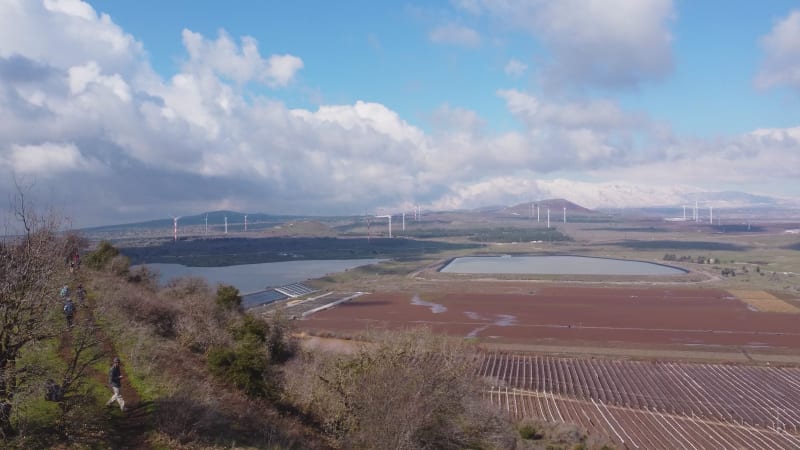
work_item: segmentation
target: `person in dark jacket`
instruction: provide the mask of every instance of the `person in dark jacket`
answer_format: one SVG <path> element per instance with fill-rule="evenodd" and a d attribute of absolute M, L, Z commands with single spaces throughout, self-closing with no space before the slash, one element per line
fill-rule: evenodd
<path fill-rule="evenodd" d="M 68 328 L 72 328 L 73 324 L 73 319 L 75 311 L 75 306 L 73 302 L 72 302 L 70 298 L 66 298 L 63 308 L 63 311 L 67 322 Z"/>
<path fill-rule="evenodd" d="M 121 380 L 122 378 L 120 366 L 120 357 L 114 357 L 112 366 L 109 371 L 109 384 L 112 390 L 113 394 L 112 396 L 106 404 L 106 406 L 111 406 L 115 400 L 117 401 L 122 411 L 125 411 L 125 402 L 121 393 Z"/>

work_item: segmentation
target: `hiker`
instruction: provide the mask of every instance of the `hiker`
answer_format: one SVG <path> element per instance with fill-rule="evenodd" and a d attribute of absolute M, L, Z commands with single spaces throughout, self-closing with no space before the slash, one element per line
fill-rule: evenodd
<path fill-rule="evenodd" d="M 86 292 L 82 285 L 83 284 L 79 284 L 76 289 L 76 294 L 79 305 L 81 305 L 85 302 L 86 298 Z"/>
<path fill-rule="evenodd" d="M 69 287 L 70 286 L 66 285 L 61 288 L 59 293 L 60 297 L 64 298 L 68 296 L 69 294 Z"/>
<path fill-rule="evenodd" d="M 73 319 L 75 310 L 75 306 L 69 297 L 67 297 L 63 307 L 63 311 L 67 321 L 68 328 L 72 328 L 73 324 Z"/>
<path fill-rule="evenodd" d="M 125 411 L 125 403 L 120 391 L 121 387 L 121 381 L 122 377 L 120 367 L 120 357 L 114 357 L 112 366 L 109 371 L 109 384 L 113 392 L 112 396 L 106 404 L 106 406 L 111 406 L 115 400 L 117 401 L 120 407 L 121 411 Z"/>

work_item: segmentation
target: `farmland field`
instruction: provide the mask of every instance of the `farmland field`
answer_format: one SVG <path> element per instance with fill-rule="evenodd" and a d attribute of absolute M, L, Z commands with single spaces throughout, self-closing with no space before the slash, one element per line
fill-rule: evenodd
<path fill-rule="evenodd" d="M 409 294 L 379 292 L 366 295 L 332 309 L 315 314 L 298 323 L 301 328 L 308 331 L 351 332 L 371 327 L 399 329 L 417 325 L 424 325 L 448 334 L 495 343 L 541 343 L 581 345 L 588 344 L 623 345 L 630 344 L 666 348 L 689 348 L 725 346 L 800 350 L 800 330 L 796 314 L 758 311 L 727 291 L 719 289 L 662 287 L 583 287 L 550 285 L 530 286 L 525 294 L 474 292 L 417 293 Z"/>

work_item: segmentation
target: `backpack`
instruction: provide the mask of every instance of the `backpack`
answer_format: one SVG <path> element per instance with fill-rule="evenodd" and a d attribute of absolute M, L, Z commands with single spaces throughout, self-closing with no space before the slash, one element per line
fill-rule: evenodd
<path fill-rule="evenodd" d="M 63 309 L 64 309 L 64 313 L 68 315 L 72 314 L 74 311 L 74 305 L 71 301 L 67 301 L 69 302 L 66 302 Z"/>

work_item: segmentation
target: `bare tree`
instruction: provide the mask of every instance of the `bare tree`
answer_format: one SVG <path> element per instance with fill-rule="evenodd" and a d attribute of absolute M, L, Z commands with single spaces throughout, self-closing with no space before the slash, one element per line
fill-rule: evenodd
<path fill-rule="evenodd" d="M 17 194 L 13 206 L 13 210 L 24 231 L 19 235 L 5 236 L 0 244 L 0 431 L 4 436 L 13 431 L 11 427 L 11 412 L 20 377 L 25 371 L 17 366 L 17 360 L 26 345 L 56 336 L 56 322 L 48 319 L 54 309 L 57 287 L 63 284 L 68 276 L 64 262 L 67 254 L 66 240 L 59 233 L 59 222 L 54 214 L 39 216 L 27 206 L 23 190 L 17 183 Z"/>

